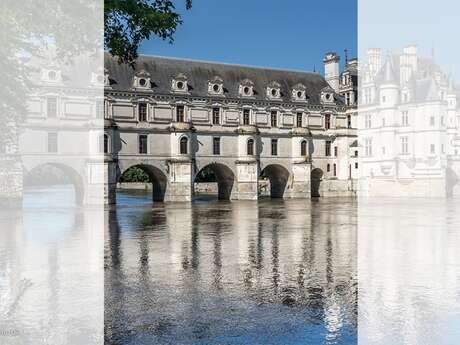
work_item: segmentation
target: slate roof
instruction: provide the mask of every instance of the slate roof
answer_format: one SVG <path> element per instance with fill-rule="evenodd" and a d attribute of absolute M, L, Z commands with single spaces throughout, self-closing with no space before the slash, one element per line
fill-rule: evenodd
<path fill-rule="evenodd" d="M 132 90 L 134 74 L 138 71 L 144 70 L 150 73 L 153 92 L 157 94 L 171 94 L 171 80 L 180 73 L 184 74 L 188 79 L 190 96 L 208 96 L 208 81 L 217 76 L 223 79 L 224 93 L 227 98 L 237 98 L 239 83 L 245 79 L 251 80 L 254 84 L 255 100 L 266 100 L 266 88 L 271 82 L 276 81 L 281 85 L 281 95 L 283 101 L 290 102 L 292 89 L 298 83 L 305 85 L 310 104 L 320 104 L 320 93 L 328 84 L 322 75 L 318 73 L 276 69 L 191 60 L 154 56 L 140 55 L 137 61 L 135 71 L 128 65 L 118 63 L 116 59 L 105 53 L 105 67 L 108 72 L 112 89 L 125 91 Z M 342 102 L 338 96 L 338 103 Z"/>

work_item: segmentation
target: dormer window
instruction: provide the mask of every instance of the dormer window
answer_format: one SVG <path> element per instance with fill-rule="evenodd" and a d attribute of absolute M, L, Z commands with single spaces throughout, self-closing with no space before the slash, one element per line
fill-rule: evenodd
<path fill-rule="evenodd" d="M 62 77 L 61 72 L 57 69 L 44 69 L 42 72 L 42 80 L 46 82 L 53 83 L 57 83 L 62 81 Z"/>
<path fill-rule="evenodd" d="M 212 95 L 223 95 L 224 91 L 223 86 L 223 81 L 220 77 L 216 76 L 215 77 L 208 81 L 208 93 Z"/>
<path fill-rule="evenodd" d="M 323 88 L 321 92 L 321 101 L 324 103 L 332 103 L 334 100 L 334 91 L 330 86 L 326 86 L 328 87 Z"/>
<path fill-rule="evenodd" d="M 248 79 L 244 79 L 240 84 L 239 89 L 239 95 L 245 97 L 252 97 L 254 94 L 254 86 L 253 82 Z"/>
<path fill-rule="evenodd" d="M 278 82 L 274 81 L 267 86 L 266 93 L 268 99 L 280 99 L 281 97 L 281 92 L 280 90 L 281 86 Z"/>
<path fill-rule="evenodd" d="M 182 93 L 187 93 L 188 91 L 188 83 L 187 78 L 184 74 L 180 73 L 172 80 L 172 90 L 173 92 Z"/>
<path fill-rule="evenodd" d="M 110 87 L 110 80 L 108 70 L 106 67 L 104 70 L 103 80 L 105 88 L 106 87 Z"/>
<path fill-rule="evenodd" d="M 56 80 L 57 75 L 55 71 L 50 71 L 49 70 L 48 75 L 49 80 L 53 81 Z"/>
<path fill-rule="evenodd" d="M 292 90 L 292 100 L 294 101 L 301 102 L 305 102 L 307 99 L 306 91 L 306 87 L 302 84 L 298 84 L 294 86 Z"/>
<path fill-rule="evenodd" d="M 150 75 L 147 71 L 143 70 L 139 71 L 134 77 L 134 88 L 139 89 L 151 89 L 151 84 Z"/>

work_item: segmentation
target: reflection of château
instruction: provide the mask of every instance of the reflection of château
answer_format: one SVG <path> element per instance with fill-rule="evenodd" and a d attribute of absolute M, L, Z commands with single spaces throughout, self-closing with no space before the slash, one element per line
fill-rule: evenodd
<path fill-rule="evenodd" d="M 355 60 L 348 61 L 344 73 L 339 73 L 339 56 L 329 52 L 325 58 L 325 78 L 316 73 L 272 69 L 148 56 L 139 57 L 135 69 L 117 62 L 107 54 L 106 59 L 105 91 L 106 131 L 104 139 L 109 174 L 108 201 L 113 202 L 117 178 L 131 166 L 141 166 L 148 174 L 154 184 L 154 200 L 190 200 L 193 190 L 193 180 L 202 168 L 209 167 L 214 171 L 218 181 L 219 197 L 226 199 L 257 199 L 259 175 L 269 177 L 272 197 L 306 198 L 311 195 L 346 194 L 352 192 L 357 166 L 354 147 L 355 137 L 355 110 L 357 68 Z"/>

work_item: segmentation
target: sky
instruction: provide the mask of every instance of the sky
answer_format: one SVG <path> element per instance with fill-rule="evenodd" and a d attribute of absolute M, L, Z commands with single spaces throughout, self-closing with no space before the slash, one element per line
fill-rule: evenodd
<path fill-rule="evenodd" d="M 326 52 L 334 51 L 341 55 L 341 63 L 345 62 L 344 49 L 348 49 L 348 57 L 355 57 L 357 53 L 357 0 L 218 0 L 193 0 L 193 8 L 187 12 L 184 6 L 185 0 L 174 0 L 178 11 L 182 15 L 183 23 L 176 31 L 174 44 L 170 44 L 155 38 L 143 42 L 140 48 L 140 53 L 147 54 L 249 65 L 311 71 L 323 72 L 322 60 Z"/>

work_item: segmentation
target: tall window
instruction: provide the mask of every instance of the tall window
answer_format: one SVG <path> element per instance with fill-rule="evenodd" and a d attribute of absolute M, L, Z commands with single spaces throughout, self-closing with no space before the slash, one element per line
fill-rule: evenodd
<path fill-rule="evenodd" d="M 272 139 L 271 142 L 271 155 L 276 156 L 278 153 L 278 140 L 276 139 Z"/>
<path fill-rule="evenodd" d="M 104 134 L 99 137 L 98 145 L 99 143 L 99 152 L 102 153 L 108 153 L 108 147 L 109 139 L 107 134 Z"/>
<path fill-rule="evenodd" d="M 277 127 L 277 111 L 272 111 L 271 114 L 271 127 Z"/>
<path fill-rule="evenodd" d="M 433 154 L 435 153 L 435 144 L 430 144 L 430 153 Z"/>
<path fill-rule="evenodd" d="M 184 106 L 182 105 L 177 105 L 176 108 L 176 121 L 179 122 L 184 122 Z"/>
<path fill-rule="evenodd" d="M 139 103 L 138 106 L 138 120 L 141 122 L 146 122 L 147 120 L 147 104 L 145 103 Z"/>
<path fill-rule="evenodd" d="M 55 118 L 57 115 L 57 101 L 56 97 L 51 97 L 47 98 L 47 117 L 51 118 Z"/>
<path fill-rule="evenodd" d="M 434 116 L 431 116 L 430 119 L 430 126 L 434 126 L 435 124 L 435 120 Z"/>
<path fill-rule="evenodd" d="M 333 176 L 337 176 L 337 167 L 335 163 L 333 165 Z"/>
<path fill-rule="evenodd" d="M 325 117 L 325 128 L 326 130 L 330 129 L 331 125 L 331 121 L 330 114 L 326 114 Z"/>
<path fill-rule="evenodd" d="M 334 156 L 337 157 L 338 155 L 338 148 L 336 145 L 334 148 Z"/>
<path fill-rule="evenodd" d="M 300 151 L 301 156 L 306 156 L 307 154 L 307 142 L 308 141 L 304 140 L 301 142 Z"/>
<path fill-rule="evenodd" d="M 216 125 L 220 124 L 220 109 L 216 107 L 212 109 L 212 122 L 215 126 Z"/>
<path fill-rule="evenodd" d="M 48 148 L 48 152 L 52 153 L 56 153 L 58 150 L 58 138 L 57 133 L 48 133 L 48 140 L 47 144 Z"/>
<path fill-rule="evenodd" d="M 214 137 L 213 140 L 213 154 L 216 155 L 220 155 L 220 141 L 221 141 L 219 137 Z"/>
<path fill-rule="evenodd" d="M 103 118 L 104 118 L 104 100 L 97 100 L 96 103 L 96 117 L 100 119 Z"/>
<path fill-rule="evenodd" d="M 367 138 L 364 140 L 365 156 L 372 156 L 372 140 L 371 138 Z"/>
<path fill-rule="evenodd" d="M 326 141 L 325 146 L 325 156 L 331 156 L 331 141 Z"/>
<path fill-rule="evenodd" d="M 139 155 L 140 154 L 147 154 L 147 135 L 139 135 L 138 140 Z"/>
<path fill-rule="evenodd" d="M 352 128 L 352 126 L 351 115 L 347 115 L 347 128 Z"/>
<path fill-rule="evenodd" d="M 371 116 L 372 115 L 369 114 L 365 115 L 365 128 L 371 128 Z"/>
<path fill-rule="evenodd" d="M 327 164 L 326 169 L 327 172 L 330 172 L 330 164 Z"/>
<path fill-rule="evenodd" d="M 408 154 L 408 137 L 401 137 L 401 153 L 404 154 Z"/>
<path fill-rule="evenodd" d="M 250 123 L 250 110 L 248 109 L 243 109 L 243 124 L 245 125 L 249 125 Z"/>
<path fill-rule="evenodd" d="M 302 122 L 303 114 L 300 112 L 296 114 L 296 126 L 298 127 L 302 127 L 302 124 L 303 120 Z"/>
<path fill-rule="evenodd" d="M 402 125 L 404 126 L 408 126 L 409 122 L 408 115 L 408 111 L 403 111 L 402 114 Z"/>
<path fill-rule="evenodd" d="M 188 152 L 188 141 L 187 137 L 182 137 L 180 140 L 180 154 L 187 154 Z"/>
<path fill-rule="evenodd" d="M 253 139 L 249 139 L 247 142 L 247 155 L 254 155 L 254 141 Z"/>

